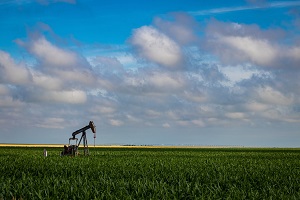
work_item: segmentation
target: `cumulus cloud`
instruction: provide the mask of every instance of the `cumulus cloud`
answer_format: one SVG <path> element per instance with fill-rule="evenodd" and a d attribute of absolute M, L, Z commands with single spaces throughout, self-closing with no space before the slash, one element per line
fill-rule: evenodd
<path fill-rule="evenodd" d="M 205 92 L 197 91 L 184 91 L 183 95 L 185 96 L 183 97 L 189 101 L 200 103 L 204 103 L 204 102 L 208 101 L 208 96 Z"/>
<path fill-rule="evenodd" d="M 98 97 L 96 102 L 95 103 L 89 110 L 91 113 L 104 115 L 108 117 L 113 117 L 115 113 L 119 112 L 118 111 L 118 107 L 116 103 L 108 99 L 105 99 L 105 96 L 104 98 Z"/>
<path fill-rule="evenodd" d="M 196 30 L 198 29 L 198 25 L 196 21 L 190 16 L 184 13 L 172 13 L 171 16 L 172 20 L 165 20 L 161 18 L 158 18 L 158 17 L 154 19 L 154 25 L 160 30 L 172 38 L 177 42 L 182 45 L 192 44 L 196 42 L 197 42 L 198 38 L 196 35 Z"/>
<path fill-rule="evenodd" d="M 62 88 L 63 82 L 62 80 L 56 77 L 51 77 L 53 76 L 46 75 L 42 73 L 34 71 L 32 71 L 32 77 L 34 85 L 38 86 L 39 87 L 43 88 L 47 90 L 57 90 Z"/>
<path fill-rule="evenodd" d="M 32 57 L 36 59 L 39 62 L 32 62 L 30 67 L 26 65 L 26 62 L 22 63 L 18 63 L 6 52 L 0 50 L 0 69 L 1 73 L 0 78 L 1 82 L 5 84 L 10 84 L 10 88 L 6 87 L 12 97 L 18 100 L 27 102 L 44 103 L 43 102 L 61 104 L 84 104 L 87 100 L 87 95 L 85 90 L 92 87 L 97 81 L 91 67 L 83 57 L 72 51 L 58 47 L 45 38 L 44 36 L 38 35 L 38 37 L 32 37 L 27 41 L 17 40 L 17 44 L 26 49 Z M 7 102 L 8 99 L 4 100 Z"/>
<path fill-rule="evenodd" d="M 247 102 L 245 105 L 245 107 L 248 111 L 253 112 L 262 112 L 270 108 L 271 107 L 267 104 L 262 103 L 253 101 L 254 102 Z"/>
<path fill-rule="evenodd" d="M 184 84 L 184 79 L 179 76 L 181 75 L 177 75 L 169 73 L 163 72 L 164 73 L 158 72 L 154 72 L 149 75 L 148 75 L 147 79 L 151 87 L 152 86 L 153 86 L 159 90 L 161 89 L 165 91 L 167 90 L 172 91 L 177 90 L 184 87 L 185 83 Z"/>
<path fill-rule="evenodd" d="M 3 51 L 0 51 L 0 70 L 1 72 L 0 76 L 0 80 L 5 83 L 20 84 L 28 83 L 29 82 L 31 77 L 28 69 L 22 64 L 16 64 L 16 63 L 11 57 L 9 54 Z"/>
<path fill-rule="evenodd" d="M 66 122 L 66 120 L 62 118 L 57 117 L 53 118 L 55 117 L 51 118 L 49 118 L 43 119 L 35 124 L 36 127 L 46 128 L 57 129 L 61 129 L 65 128 Z"/>
<path fill-rule="evenodd" d="M 90 69 L 73 69 L 71 70 L 57 70 L 53 71 L 54 75 L 55 75 L 61 79 L 67 84 L 65 85 L 73 86 L 77 86 L 78 84 L 78 87 L 90 86 L 96 83 L 97 79 Z"/>
<path fill-rule="evenodd" d="M 1 108 L 9 107 L 12 108 L 16 108 L 24 105 L 24 103 L 22 101 L 14 99 L 10 96 L 8 95 L 4 95 L 6 96 L 0 96 L 0 104 Z"/>
<path fill-rule="evenodd" d="M 87 98 L 86 94 L 84 91 L 78 90 L 73 90 L 65 91 L 67 90 L 63 90 L 61 91 L 45 91 L 47 92 L 42 91 L 38 94 L 33 94 L 37 101 L 48 102 L 60 103 L 77 104 L 82 104 L 86 102 Z"/>
<path fill-rule="evenodd" d="M 9 93 L 9 91 L 7 87 L 5 86 L 7 85 L 1 84 L 0 85 L 0 95 L 5 95 Z"/>
<path fill-rule="evenodd" d="M 288 48 L 286 52 L 286 56 L 291 58 L 293 62 L 294 60 L 298 65 L 300 62 L 300 46 L 293 46 L 295 47 Z"/>
<path fill-rule="evenodd" d="M 33 62 L 29 68 L 26 64 L 18 64 L 6 51 L 0 54 L 0 69 L 9 75 L 8 70 L 21 72 L 23 78 L 7 79 L 1 74 L 1 81 L 5 83 L 0 86 L 0 105 L 4 105 L 8 108 L 15 104 L 20 106 L 28 116 L 34 116 L 38 127 L 46 128 L 55 127 L 61 127 L 66 119 L 95 120 L 100 124 L 106 126 L 154 126 L 162 128 L 175 128 L 179 126 L 189 127 L 232 126 L 237 124 L 266 123 L 280 121 L 280 117 L 286 116 L 282 122 L 295 123 L 298 115 L 297 110 L 291 108 L 300 102 L 298 86 L 299 72 L 291 70 L 290 74 L 283 70 L 263 70 L 255 65 L 270 66 L 278 59 L 282 62 L 290 56 L 290 60 L 295 63 L 298 57 L 298 47 L 288 48 L 275 42 L 283 34 L 279 31 L 263 31 L 259 27 L 230 23 L 216 22 L 210 22 L 206 30 L 207 34 L 203 39 L 204 43 L 198 48 L 189 49 L 190 42 L 198 41 L 195 30 L 189 27 L 196 26 L 189 17 L 178 15 L 175 20 L 169 22 L 159 18 L 155 19 L 153 26 L 144 26 L 134 30 L 129 42 L 139 55 L 127 51 L 130 61 L 122 60 L 116 55 L 125 55 L 124 51 L 94 55 L 87 59 L 79 53 L 71 50 L 67 47 L 62 48 L 44 36 L 34 37 L 27 41 L 23 42 L 18 41 L 37 62 Z M 220 57 L 223 62 L 214 61 L 210 58 L 204 62 L 203 49 Z M 128 67 L 129 63 L 137 61 L 138 56 L 145 58 L 144 62 Z M 224 67 L 223 61 L 232 62 L 239 65 Z M 169 70 L 180 67 L 183 63 L 187 65 L 181 70 Z M 250 63 L 246 69 L 244 62 Z M 232 72 L 232 67 L 240 70 Z M 43 116 L 45 121 L 38 121 Z M 229 79 L 234 80 L 228 84 Z"/>
<path fill-rule="evenodd" d="M 272 64 L 279 54 L 279 52 L 276 47 L 272 46 L 267 40 L 263 40 L 255 39 L 249 37 L 229 36 L 222 36 L 218 38 L 220 44 L 228 47 L 226 54 L 233 51 L 234 52 L 230 55 L 226 55 L 223 57 L 227 62 L 231 62 L 229 60 L 233 59 L 242 61 L 247 60 L 248 60 L 253 63 L 259 65 L 267 66 Z"/>
<path fill-rule="evenodd" d="M 168 123 L 164 123 L 162 126 L 165 128 L 170 128 L 172 126 Z"/>
<path fill-rule="evenodd" d="M 124 124 L 124 122 L 120 120 L 112 119 L 111 118 L 110 123 L 112 126 L 120 126 Z"/>
<path fill-rule="evenodd" d="M 285 45 L 280 42 L 280 39 L 284 40 L 284 31 L 280 30 L 262 30 L 255 25 L 247 25 L 235 23 L 226 23 L 211 19 L 206 30 L 206 48 L 215 54 L 224 62 L 228 64 L 238 64 L 249 63 L 264 67 L 289 68 L 298 67 L 299 61 L 299 46 L 293 45 Z"/>
<path fill-rule="evenodd" d="M 268 104 L 283 105 L 291 105 L 294 101 L 293 95 L 289 95 L 289 96 L 283 94 L 279 91 L 272 88 L 273 87 L 266 86 L 264 87 L 257 88 L 257 93 L 261 101 Z"/>
<path fill-rule="evenodd" d="M 133 31 L 133 34 L 129 42 L 136 48 L 139 55 L 151 61 L 172 69 L 173 68 L 177 68 L 182 61 L 182 53 L 180 48 L 178 44 L 173 40 L 166 35 L 155 28 L 151 26 L 144 26 Z"/>
<path fill-rule="evenodd" d="M 204 121 L 203 123 L 203 120 L 199 119 L 198 119 L 193 119 L 195 120 L 191 120 L 192 124 L 193 124 L 200 127 L 205 127 L 206 126 Z"/>
<path fill-rule="evenodd" d="M 245 118 L 245 114 L 241 112 L 228 112 L 230 113 L 226 113 L 225 116 L 229 117 L 227 118 L 236 119 L 244 119 Z"/>
<path fill-rule="evenodd" d="M 62 66 L 63 67 L 68 67 L 76 65 L 78 61 L 76 56 L 77 55 L 72 52 L 65 50 L 63 50 L 52 44 L 43 37 L 40 37 L 36 39 L 32 41 L 32 42 L 29 46 L 29 51 L 32 53 L 39 59 L 46 64 L 51 66 L 58 67 Z"/>
<path fill-rule="evenodd" d="M 96 108 L 93 108 L 94 113 L 95 112 L 99 112 L 103 114 L 110 114 L 116 112 L 116 109 L 112 107 L 97 106 Z"/>

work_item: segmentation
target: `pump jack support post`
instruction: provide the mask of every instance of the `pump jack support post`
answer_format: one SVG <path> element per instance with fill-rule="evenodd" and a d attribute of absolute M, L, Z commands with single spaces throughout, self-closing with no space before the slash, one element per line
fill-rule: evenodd
<path fill-rule="evenodd" d="M 83 139 L 84 152 L 84 155 L 89 155 L 88 144 L 86 135 L 86 131 L 84 131 L 83 130 L 82 135 L 79 141 L 78 145 L 78 147 Z"/>

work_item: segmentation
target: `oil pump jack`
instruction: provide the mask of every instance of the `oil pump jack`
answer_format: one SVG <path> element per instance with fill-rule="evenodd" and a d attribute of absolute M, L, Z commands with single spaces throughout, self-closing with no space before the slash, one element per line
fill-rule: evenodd
<path fill-rule="evenodd" d="M 93 122 L 94 121 L 90 121 L 88 125 L 72 133 L 72 137 L 70 138 L 69 139 L 69 146 L 64 145 L 64 149 L 61 153 L 61 156 L 67 155 L 76 156 L 79 154 L 78 149 L 79 146 L 82 140 L 83 143 L 84 151 L 84 155 L 89 155 L 88 145 L 87 141 L 86 130 L 91 129 L 94 134 L 94 141 L 96 137 L 96 127 Z M 82 134 L 80 139 L 78 143 L 78 138 L 74 137 L 79 134 Z M 70 141 L 75 141 L 75 143 L 73 142 Z M 95 141 L 94 142 L 95 144 Z"/>

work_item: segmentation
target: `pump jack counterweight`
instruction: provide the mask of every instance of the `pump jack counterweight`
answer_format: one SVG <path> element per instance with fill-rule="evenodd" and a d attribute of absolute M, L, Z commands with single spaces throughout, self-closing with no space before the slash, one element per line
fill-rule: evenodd
<path fill-rule="evenodd" d="M 87 141 L 86 130 L 91 129 L 94 134 L 94 141 L 96 137 L 96 127 L 93 122 L 94 121 L 90 121 L 88 125 L 72 133 L 72 138 L 69 138 L 69 144 L 68 148 L 65 144 L 64 149 L 61 153 L 61 156 L 68 155 L 72 156 L 76 156 L 79 154 L 78 149 L 79 146 L 82 140 L 83 143 L 84 151 L 84 155 L 89 155 L 88 143 Z M 81 133 L 82 135 L 77 145 L 78 138 L 74 137 L 79 134 Z M 75 141 L 75 144 L 71 144 L 71 141 Z M 94 143 L 95 145 L 95 142 Z"/>

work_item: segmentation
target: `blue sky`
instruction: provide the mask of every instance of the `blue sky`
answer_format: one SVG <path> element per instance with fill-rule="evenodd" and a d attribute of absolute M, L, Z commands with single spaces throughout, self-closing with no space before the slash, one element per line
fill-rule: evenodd
<path fill-rule="evenodd" d="M 72 132 L 86 125 L 92 119 L 97 127 L 97 144 L 202 145 L 272 146 L 277 147 L 298 147 L 300 139 L 300 67 L 300 1 L 269 1 L 265 0 L 225 1 L 139 1 L 53 0 L 2 0 L 0 7 L 0 143 L 67 143 Z M 88 141 L 93 144 L 93 135 L 89 132 Z"/>

